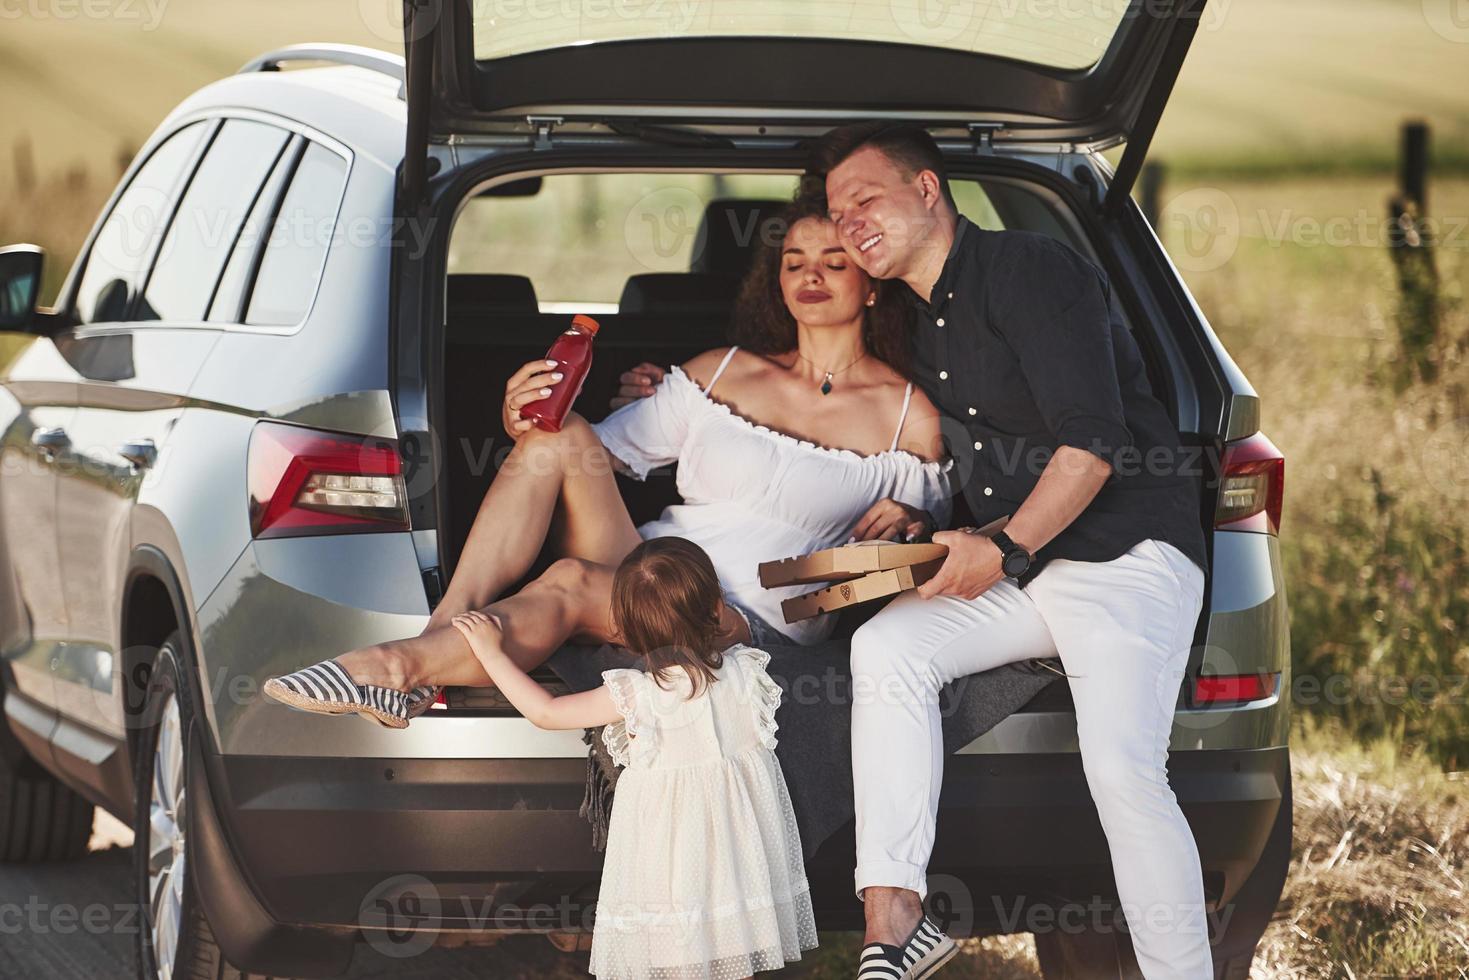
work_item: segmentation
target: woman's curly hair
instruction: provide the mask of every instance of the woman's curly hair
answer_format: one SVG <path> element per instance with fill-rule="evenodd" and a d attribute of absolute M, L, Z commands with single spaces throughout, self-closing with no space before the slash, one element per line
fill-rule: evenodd
<path fill-rule="evenodd" d="M 804 181 L 794 200 L 773 216 L 763 220 L 757 230 L 758 242 L 749 273 L 742 280 L 734 306 L 730 340 L 749 351 L 766 355 L 787 353 L 798 348 L 797 323 L 786 305 L 779 281 L 785 235 L 794 224 L 808 217 L 828 220 L 825 196 L 812 181 Z M 862 337 L 867 351 L 910 380 L 909 365 L 910 328 L 913 312 L 904 282 L 872 279 L 876 300 L 872 307 L 864 307 Z"/>

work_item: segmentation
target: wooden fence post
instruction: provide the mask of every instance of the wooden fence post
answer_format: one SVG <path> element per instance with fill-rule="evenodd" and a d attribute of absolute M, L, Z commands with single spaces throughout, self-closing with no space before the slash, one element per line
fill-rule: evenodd
<path fill-rule="evenodd" d="M 1424 381 L 1431 381 L 1438 375 L 1434 351 L 1439 335 L 1439 281 L 1433 253 L 1433 237 L 1427 214 L 1427 187 L 1429 131 L 1426 122 L 1415 120 L 1403 124 L 1398 191 L 1389 200 L 1389 232 L 1387 242 L 1397 272 L 1401 298 L 1397 319 L 1400 340 L 1408 366 Z"/>

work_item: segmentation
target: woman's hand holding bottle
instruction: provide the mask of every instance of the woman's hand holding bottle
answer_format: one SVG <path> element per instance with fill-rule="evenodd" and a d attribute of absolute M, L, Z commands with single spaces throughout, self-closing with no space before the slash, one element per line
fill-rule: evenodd
<path fill-rule="evenodd" d="M 523 406 L 544 399 L 550 394 L 550 386 L 563 379 L 562 372 L 555 370 L 558 362 L 548 359 L 537 359 L 524 365 L 513 374 L 507 383 L 505 396 L 502 406 L 502 422 L 505 430 L 512 440 L 518 441 L 534 424 L 530 419 L 521 419 L 520 410 Z"/>

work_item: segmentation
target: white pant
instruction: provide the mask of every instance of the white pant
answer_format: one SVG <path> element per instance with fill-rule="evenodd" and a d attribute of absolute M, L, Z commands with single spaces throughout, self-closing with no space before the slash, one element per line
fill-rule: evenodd
<path fill-rule="evenodd" d="M 1147 539 L 1116 560 L 1101 563 L 1053 559 L 1023 590 L 1006 578 L 973 601 L 947 595 L 925 600 L 915 592 L 903 593 L 854 633 L 851 654 L 854 685 L 852 743 L 856 817 L 856 894 L 869 885 L 905 888 L 927 896 L 926 870 L 933 846 L 944 759 L 938 692 L 948 681 L 1026 658 L 1059 656 L 1070 679 L 1083 767 L 1109 846 L 1115 880 L 1140 967 L 1146 977 L 1212 978 L 1200 860 L 1192 833 L 1167 782 L 1166 758 L 1174 711 L 1202 599 L 1203 571 L 1171 544 Z"/>

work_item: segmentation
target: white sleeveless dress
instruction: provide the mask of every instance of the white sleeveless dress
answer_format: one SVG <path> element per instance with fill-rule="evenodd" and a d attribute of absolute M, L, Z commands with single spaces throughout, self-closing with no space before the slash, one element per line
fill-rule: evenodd
<path fill-rule="evenodd" d="M 766 671 L 769 653 L 740 643 L 726 650 L 716 680 L 690 701 L 691 680 L 681 667 L 669 670 L 666 690 L 648 673 L 634 667 L 604 671 L 603 678 L 624 718 L 603 728 L 603 739 L 615 761 L 626 767 L 616 782 L 588 970 L 601 980 L 732 980 L 779 967 L 819 945 L 798 829 L 780 763 L 774 753 L 781 688 Z"/>
<path fill-rule="evenodd" d="M 642 539 L 676 534 L 694 541 L 708 553 L 726 594 L 801 645 L 823 641 L 836 626 L 833 612 L 786 625 L 779 605 L 783 599 L 812 590 L 812 584 L 766 589 L 759 585 L 757 565 L 847 543 L 855 524 L 875 502 L 888 497 L 928 511 L 942 528 L 951 514 L 950 476 L 955 460 L 928 461 L 897 446 L 914 389 L 909 382 L 889 450 L 871 455 L 826 447 L 751 422 L 709 396 L 737 348 L 732 346 L 704 390 L 674 364 L 652 394 L 619 408 L 592 426 L 605 448 L 641 480 L 655 467 L 677 461 L 676 484 L 684 503 L 667 507 L 659 518 L 637 527 Z"/>

